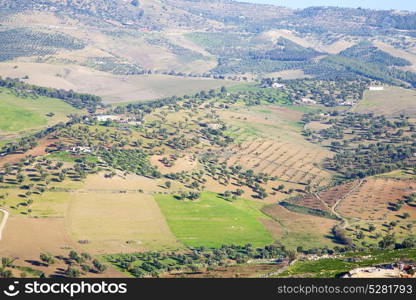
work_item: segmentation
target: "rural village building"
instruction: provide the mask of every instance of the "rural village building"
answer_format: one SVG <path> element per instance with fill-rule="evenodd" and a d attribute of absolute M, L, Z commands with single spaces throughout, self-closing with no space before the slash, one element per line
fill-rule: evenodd
<path fill-rule="evenodd" d="M 369 89 L 371 91 L 383 91 L 384 89 L 384 87 L 382 86 L 370 86 Z"/>
<path fill-rule="evenodd" d="M 92 153 L 92 151 L 90 147 L 82 147 L 78 146 L 80 147 L 72 147 L 70 150 L 71 152 L 76 153 Z"/>
<path fill-rule="evenodd" d="M 97 115 L 96 117 L 97 121 L 104 122 L 109 120 L 113 121 L 117 121 L 121 119 L 119 116 L 113 115 Z"/>

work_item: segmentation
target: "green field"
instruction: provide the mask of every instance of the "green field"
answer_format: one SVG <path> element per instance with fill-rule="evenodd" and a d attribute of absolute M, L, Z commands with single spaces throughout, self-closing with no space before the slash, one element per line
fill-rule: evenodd
<path fill-rule="evenodd" d="M 57 123 L 65 120 L 68 114 L 80 112 L 80 111 L 60 100 L 44 97 L 35 98 L 18 96 L 11 90 L 4 88 L 0 88 L 0 132 L 7 133 L 15 133 L 24 130 L 41 128 L 41 127 Z M 49 113 L 53 113 L 53 115 L 47 116 Z"/>
<path fill-rule="evenodd" d="M 239 124 L 237 125 L 231 125 L 225 132 L 225 134 L 233 139 L 235 143 L 243 142 L 254 138 L 263 136 L 262 135 L 262 131 L 254 127 L 248 125 L 246 126 L 239 126 Z M 242 123 L 244 122 L 239 122 Z"/>
<path fill-rule="evenodd" d="M 47 124 L 47 120 L 43 119 L 38 115 L 30 111 L 25 110 L 17 106 L 11 104 L 0 102 L 0 130 L 9 132 L 18 131 L 30 127 L 35 127 L 45 125 Z"/>
<path fill-rule="evenodd" d="M 341 274 L 349 271 L 355 268 L 372 266 L 380 264 L 404 260 L 416 260 L 416 249 L 400 249 L 398 250 L 378 250 L 363 252 L 356 252 L 358 253 L 351 252 L 338 258 L 333 258 L 321 259 L 314 261 L 297 261 L 286 271 L 278 275 L 278 277 L 310 277 L 327 278 L 336 277 Z M 347 258 L 353 258 L 351 262 L 347 261 Z"/>
<path fill-rule="evenodd" d="M 199 200 L 194 202 L 188 201 L 178 200 L 172 195 L 156 195 L 155 198 L 164 215 L 172 232 L 180 241 L 189 246 L 194 246 L 218 247 L 224 244 L 231 244 L 242 245 L 250 243 L 256 246 L 263 246 L 272 243 L 273 239 L 258 219 L 268 218 L 260 212 L 261 204 L 252 201 L 241 199 L 230 201 L 223 199 L 217 194 L 209 192 L 203 192 Z"/>

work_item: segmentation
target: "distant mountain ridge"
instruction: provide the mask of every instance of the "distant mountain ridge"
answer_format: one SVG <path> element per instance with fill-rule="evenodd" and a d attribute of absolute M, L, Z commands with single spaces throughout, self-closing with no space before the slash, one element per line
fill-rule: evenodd
<path fill-rule="evenodd" d="M 330 7 L 312 7 L 297 10 L 273 5 L 247 3 L 228 0 L 15 0 L 0 0 L 0 35 L 4 40 L 0 48 L 0 61 L 17 61 L 23 59 L 30 62 L 79 65 L 118 75 L 127 75 L 157 73 L 193 77 L 232 78 L 236 76 L 251 78 L 262 77 L 289 70 L 301 70 L 308 76 L 327 79 L 358 75 L 379 80 L 387 73 L 389 83 L 416 85 L 416 49 L 416 13 L 409 12 Z M 355 48 L 342 52 L 363 42 L 368 43 L 368 47 Z"/>
<path fill-rule="evenodd" d="M 0 0 L 0 5 L 4 14 L 9 14 L 33 11 L 39 11 L 90 18 L 99 23 L 111 21 L 127 26 L 149 26 L 158 29 L 173 27 L 182 27 L 191 28 L 196 24 L 200 23 L 202 19 L 249 28 L 254 25 L 266 27 L 267 22 L 269 27 L 273 26 L 299 28 L 308 26 L 323 28 L 327 27 L 332 30 L 339 30 L 342 26 L 363 28 L 367 30 L 371 27 L 407 30 L 416 30 L 416 14 L 408 12 L 386 11 L 379 11 L 367 9 L 363 9 L 328 7 L 314 7 L 298 10 L 271 5 L 247 3 L 228 0 L 46 0 Z M 173 21 L 169 23 L 163 22 L 157 24 L 156 20 L 163 19 Z"/>

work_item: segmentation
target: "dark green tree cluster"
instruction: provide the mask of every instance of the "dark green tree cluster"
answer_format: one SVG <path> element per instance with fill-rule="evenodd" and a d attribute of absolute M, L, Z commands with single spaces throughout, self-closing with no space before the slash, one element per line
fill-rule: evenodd
<path fill-rule="evenodd" d="M 95 111 L 96 108 L 102 105 L 102 101 L 101 97 L 89 94 L 77 93 L 71 90 L 69 91 L 61 89 L 57 89 L 37 86 L 35 85 L 30 85 L 23 82 L 18 79 L 14 79 L 8 78 L 4 79 L 0 77 L 0 86 L 8 88 L 19 91 L 24 91 L 29 93 L 35 96 L 42 96 L 59 99 L 77 108 L 82 109 L 87 108 L 92 111 Z"/>
<path fill-rule="evenodd" d="M 102 159 L 111 166 L 116 169 L 131 172 L 135 174 L 146 176 L 154 178 L 160 178 L 161 176 L 160 172 L 154 167 L 150 163 L 148 159 L 148 155 L 144 151 L 140 149 L 129 150 L 111 149 L 103 149 L 99 154 Z"/>
<path fill-rule="evenodd" d="M 271 258 L 281 259 L 288 256 L 288 252 L 285 247 L 274 245 L 267 246 L 260 248 L 255 248 L 250 244 L 242 246 L 233 245 L 229 246 L 225 245 L 219 248 L 210 248 L 200 247 L 188 249 L 190 251 L 165 253 L 155 252 L 145 252 L 128 254 L 112 255 L 105 255 L 105 258 L 111 263 L 137 277 L 143 277 L 148 276 L 157 277 L 159 273 L 183 270 L 188 271 L 190 270 L 194 272 L 205 267 L 213 267 L 220 266 L 232 263 L 243 263 L 250 259 L 273 259 Z"/>

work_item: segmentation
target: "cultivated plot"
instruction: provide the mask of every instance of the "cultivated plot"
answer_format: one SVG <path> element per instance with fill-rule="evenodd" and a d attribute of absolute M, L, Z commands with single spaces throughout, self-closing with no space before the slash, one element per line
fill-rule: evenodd
<path fill-rule="evenodd" d="M 147 250 L 168 249 L 175 250 L 182 246 L 172 234 L 158 206 L 151 195 L 139 192 L 139 190 L 131 190 L 131 181 L 104 179 L 98 175 L 88 179 L 83 189 L 78 190 L 71 194 L 73 198 L 68 208 L 67 221 L 67 227 L 73 239 L 82 244 L 83 248 L 95 254 L 114 253 L 123 253 Z M 135 178 L 140 180 L 139 175 Z"/>
<path fill-rule="evenodd" d="M 240 199 L 232 201 L 221 197 L 217 194 L 208 192 L 203 192 L 199 201 L 191 201 L 179 200 L 172 195 L 155 195 L 157 202 L 166 218 L 170 228 L 176 237 L 186 245 L 195 247 L 197 246 L 216 247 L 226 244 L 244 245 L 250 242 L 254 246 L 263 246 L 271 243 L 273 240 L 270 234 L 262 224 L 261 219 L 268 219 L 268 217 L 259 211 L 262 205 L 248 200 Z"/>

